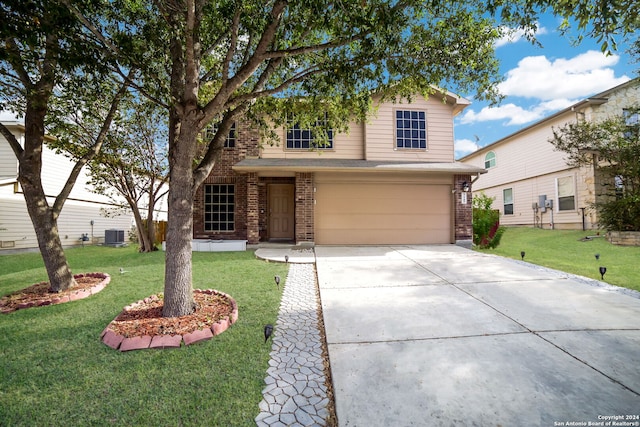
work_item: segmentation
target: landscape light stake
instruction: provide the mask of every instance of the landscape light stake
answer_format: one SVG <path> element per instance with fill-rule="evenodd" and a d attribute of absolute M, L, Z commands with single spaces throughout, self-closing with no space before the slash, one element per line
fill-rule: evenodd
<path fill-rule="evenodd" d="M 272 334 L 273 330 L 273 326 L 271 324 L 267 324 L 266 326 L 265 324 L 264 330 L 265 344 L 269 338 Z"/>
<path fill-rule="evenodd" d="M 524 259 L 525 255 L 525 251 L 521 251 L 520 253 L 522 261 Z"/>
<path fill-rule="evenodd" d="M 274 278 L 276 284 L 278 289 L 279 289 L 280 280 L 281 280 L 279 275 L 276 275 Z"/>
<path fill-rule="evenodd" d="M 290 262 L 289 261 L 289 257 L 290 256 L 286 255 L 284 257 L 286 263 Z"/>
<path fill-rule="evenodd" d="M 604 280 L 604 274 L 605 274 L 607 270 L 606 267 L 600 266 L 599 269 L 599 271 L 601 275 L 601 280 Z"/>
<path fill-rule="evenodd" d="M 598 260 L 600 259 L 600 254 L 598 253 L 595 254 L 595 259 Z"/>

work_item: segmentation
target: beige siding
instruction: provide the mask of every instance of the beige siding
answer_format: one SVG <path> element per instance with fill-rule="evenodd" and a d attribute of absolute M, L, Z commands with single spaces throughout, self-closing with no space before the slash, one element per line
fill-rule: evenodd
<path fill-rule="evenodd" d="M 367 160 L 429 161 L 438 162 L 454 162 L 453 131 L 453 111 L 451 105 L 442 102 L 441 97 L 433 96 L 426 100 L 420 96 L 416 96 L 413 103 L 385 103 L 378 106 L 375 115 L 371 117 L 365 128 L 366 148 L 365 156 Z M 397 109 L 426 110 L 427 132 L 427 150 L 417 150 L 395 149 L 395 113 Z"/>
<path fill-rule="evenodd" d="M 286 130 L 283 128 L 277 130 L 279 137 L 279 143 L 272 145 L 264 144 L 261 150 L 261 158 L 286 158 L 290 159 L 309 158 L 346 159 L 364 159 L 363 130 L 363 125 L 358 123 L 352 122 L 348 133 L 335 133 L 334 138 L 333 149 L 305 150 L 298 150 L 286 149 Z"/>
<path fill-rule="evenodd" d="M 551 228 L 552 220 L 554 228 L 580 229 L 582 225 L 582 207 L 588 208 L 589 201 L 585 199 L 584 194 L 588 191 L 589 183 L 585 182 L 582 171 L 575 168 L 554 173 L 513 182 L 509 182 L 499 185 L 482 189 L 485 194 L 495 198 L 492 208 L 500 210 L 500 221 L 502 225 L 536 225 L 545 228 Z M 570 211 L 559 211 L 556 179 L 569 176 L 573 177 L 574 182 L 575 209 Z M 538 202 L 540 195 L 546 195 L 547 199 L 553 200 L 553 219 L 550 210 L 534 212 L 532 204 Z M 504 208 L 503 189 L 511 188 L 513 192 L 513 215 L 504 215 Z M 594 213 L 586 208 L 585 214 L 586 228 L 594 228 L 596 219 Z M 480 190 L 474 187 L 474 194 L 478 194 Z"/>
<path fill-rule="evenodd" d="M 427 178 L 414 175 L 389 174 L 384 176 L 367 174 L 317 174 L 315 182 L 316 189 L 315 224 L 316 244 L 406 244 L 451 243 L 452 202 L 450 177 L 437 177 Z"/>
<path fill-rule="evenodd" d="M 554 120 L 549 126 L 543 126 L 531 129 L 501 143 L 490 150 L 496 154 L 496 166 L 488 169 L 488 173 L 481 175 L 472 188 L 476 191 L 495 186 L 503 183 L 523 180 L 567 169 L 565 154 L 555 150 L 552 144 L 548 142 L 552 135 L 552 126 L 559 127 L 574 115 L 570 114 L 563 119 Z M 475 166 L 484 167 L 484 160 L 488 150 L 465 162 Z"/>

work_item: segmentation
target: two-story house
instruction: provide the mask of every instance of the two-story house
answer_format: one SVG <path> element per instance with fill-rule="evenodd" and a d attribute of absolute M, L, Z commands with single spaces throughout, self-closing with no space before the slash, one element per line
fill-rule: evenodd
<path fill-rule="evenodd" d="M 460 159 L 466 165 L 486 168 L 488 172 L 479 177 L 473 186 L 474 192 L 482 192 L 495 199 L 493 207 L 501 212 L 500 221 L 503 225 L 566 229 L 591 229 L 597 227 L 597 212 L 589 207 L 603 191 L 604 185 L 610 185 L 610 179 L 605 179 L 592 167 L 573 168 L 567 165 L 566 153 L 556 151 L 549 141 L 553 136 L 553 128 L 558 129 L 567 123 L 585 120 L 596 121 L 606 118 L 624 115 L 640 105 L 640 79 L 634 79 L 579 102 L 478 150 Z M 626 118 L 630 121 L 638 121 L 637 112 Z"/>
<path fill-rule="evenodd" d="M 366 123 L 351 123 L 349 134 L 329 132 L 329 143 L 315 149 L 313 132 L 294 126 L 277 130 L 280 140 L 278 144 L 262 144 L 257 133 L 241 122 L 232 130 L 222 157 L 195 196 L 194 225 L 194 239 L 241 239 L 253 244 L 263 241 L 285 241 L 300 244 L 432 244 L 468 241 L 472 238 L 471 217 L 471 198 L 467 196 L 472 178 L 484 172 L 484 168 L 455 162 L 454 154 L 453 118 L 467 106 L 470 102 L 451 93 L 438 93 L 426 99 L 418 95 L 411 103 L 379 103 Z"/>
<path fill-rule="evenodd" d="M 110 199 L 92 192 L 88 184 L 89 178 L 83 169 L 58 218 L 59 235 L 64 246 L 97 243 L 104 243 L 106 230 L 119 230 L 114 235 L 124 234 L 124 239 L 128 241 L 128 232 L 132 225 L 132 215 L 129 213 L 106 216 L 104 210 L 114 209 Z M 23 194 L 17 180 L 18 170 L 18 162 L 9 144 L 4 137 L 0 135 L 0 250 L 38 248 L 37 238 L 29 216 Z M 42 155 L 43 162 L 42 179 L 44 188 L 51 204 L 66 182 L 73 165 L 70 159 L 48 148 L 45 143 Z M 4 122 L 5 126 L 14 134 L 19 142 L 24 143 L 24 124 L 15 122 Z M 82 240 L 83 234 L 87 240 Z"/>

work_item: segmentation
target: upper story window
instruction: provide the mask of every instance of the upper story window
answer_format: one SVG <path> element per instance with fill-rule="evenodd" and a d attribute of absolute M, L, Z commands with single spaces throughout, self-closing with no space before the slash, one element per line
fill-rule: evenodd
<path fill-rule="evenodd" d="M 503 190 L 503 207 L 504 211 L 503 211 L 505 215 L 511 215 L 514 213 L 513 194 L 513 190 L 512 188 L 508 188 Z"/>
<path fill-rule="evenodd" d="M 406 110 L 396 110 L 396 121 L 395 125 L 396 131 L 396 148 L 401 149 L 427 149 L 426 126 L 426 115 L 424 111 Z"/>
<path fill-rule="evenodd" d="M 327 129 L 326 118 L 316 121 L 316 127 L 322 129 L 326 132 L 326 141 L 320 142 L 320 139 L 316 135 L 316 131 L 313 129 L 302 129 L 299 124 L 292 120 L 288 120 L 288 127 L 286 133 L 286 149 L 333 149 L 333 129 Z"/>
<path fill-rule="evenodd" d="M 487 169 L 492 168 L 496 166 L 496 156 L 494 152 L 490 150 L 485 156 L 484 165 L 485 169 Z"/>
<path fill-rule="evenodd" d="M 574 181 L 572 176 L 557 178 L 558 209 L 560 211 L 566 211 L 575 210 L 575 192 Z"/>
<path fill-rule="evenodd" d="M 228 135 L 225 141 L 224 148 L 231 148 L 235 147 L 236 141 L 236 125 L 235 121 L 232 125 Z M 219 122 L 215 122 L 208 126 L 205 131 L 204 137 L 207 141 L 211 141 L 215 136 L 218 130 L 219 126 Z"/>

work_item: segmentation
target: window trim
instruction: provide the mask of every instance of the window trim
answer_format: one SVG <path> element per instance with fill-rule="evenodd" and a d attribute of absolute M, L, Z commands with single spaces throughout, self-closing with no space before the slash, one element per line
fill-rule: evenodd
<path fill-rule="evenodd" d="M 494 151 L 490 151 L 486 153 L 484 160 L 484 168 L 487 169 L 495 168 L 497 163 L 496 160 L 497 157 Z M 488 161 L 487 159 L 492 153 L 493 157 L 491 157 Z M 487 166 L 487 162 L 489 162 L 489 166 Z"/>
<path fill-rule="evenodd" d="M 513 187 L 508 187 L 510 188 L 504 188 L 503 191 L 503 215 L 513 215 L 515 214 L 514 203 L 514 194 Z M 506 190 L 511 192 L 510 203 L 506 203 L 506 199 L 505 194 Z M 507 206 L 511 206 L 511 212 L 507 214 L 507 210 L 506 208 Z"/>
<path fill-rule="evenodd" d="M 218 233 L 230 233 L 235 232 L 236 216 L 235 214 L 236 202 L 235 198 L 236 194 L 236 187 L 234 183 L 206 183 L 203 187 L 203 229 L 205 232 Z M 221 202 L 217 203 L 218 206 L 225 206 L 226 208 L 225 212 L 220 211 L 217 213 L 222 213 L 231 214 L 231 220 L 227 219 L 223 221 L 213 219 L 215 212 L 210 211 L 210 207 L 217 204 L 212 201 L 207 201 L 207 197 L 208 195 L 212 197 L 217 194 L 218 196 L 222 194 L 220 190 L 221 186 L 226 186 L 225 196 L 233 195 L 233 199 L 231 202 L 227 201 L 223 203 Z M 217 186 L 219 190 L 216 192 L 212 190 L 208 193 L 208 189 L 212 188 Z M 226 229 L 220 229 L 220 224 L 224 224 L 228 225 Z M 208 213 L 212 215 L 212 219 L 208 219 L 207 217 Z M 210 226 L 218 224 L 217 229 Z"/>
<path fill-rule="evenodd" d="M 328 128 L 326 114 L 325 117 L 316 121 L 316 127 L 321 127 L 325 129 L 328 139 L 328 144 L 319 145 L 315 143 L 315 139 L 313 129 L 309 128 L 302 129 L 293 117 L 288 119 L 284 131 L 284 150 L 301 151 L 318 150 L 329 151 L 335 149 L 335 133 L 333 128 Z M 297 131 L 300 132 L 300 147 L 295 147 L 295 138 L 291 138 L 292 143 L 289 147 L 290 135 Z M 307 138 L 303 137 L 304 133 L 308 134 Z M 305 148 L 305 141 L 309 145 Z"/>
<path fill-rule="evenodd" d="M 556 199 L 557 197 L 556 204 L 557 208 L 556 209 L 557 212 L 574 212 L 577 210 L 576 189 L 576 181 L 575 176 L 571 175 L 567 175 L 565 176 L 558 177 L 555 179 Z M 571 179 L 571 184 L 572 194 L 568 196 L 560 196 L 560 186 L 559 181 L 562 179 L 567 179 L 567 178 Z M 573 202 L 573 207 L 569 209 L 561 209 L 561 199 L 567 199 L 571 198 Z"/>
<path fill-rule="evenodd" d="M 394 151 L 417 151 L 424 152 L 429 150 L 428 125 L 428 115 L 426 109 L 417 109 L 397 108 L 393 110 L 393 136 L 394 134 L 393 143 Z M 398 119 L 399 121 L 398 112 L 406 113 L 416 113 L 424 115 L 424 129 L 420 129 L 419 125 L 415 131 L 419 132 L 418 136 L 416 138 L 419 144 L 422 138 L 420 135 L 420 131 L 424 132 L 424 147 L 408 147 L 404 146 L 400 147 L 398 144 L 398 131 L 407 132 L 404 126 L 400 129 L 398 127 Z M 409 116 L 408 121 L 419 120 L 423 120 L 419 117 L 415 119 Z M 414 138 L 412 134 L 408 139 L 403 135 L 402 137 L 403 141 L 406 139 L 413 140 Z M 412 133 L 414 130 L 412 127 L 407 130 Z M 408 120 L 403 117 L 402 120 Z"/>
<path fill-rule="evenodd" d="M 234 121 L 225 140 L 223 148 L 228 149 L 235 148 L 237 141 L 237 131 L 236 122 Z M 216 121 L 207 126 L 204 131 L 204 137 L 207 141 L 211 141 L 217 132 L 219 122 Z"/>

